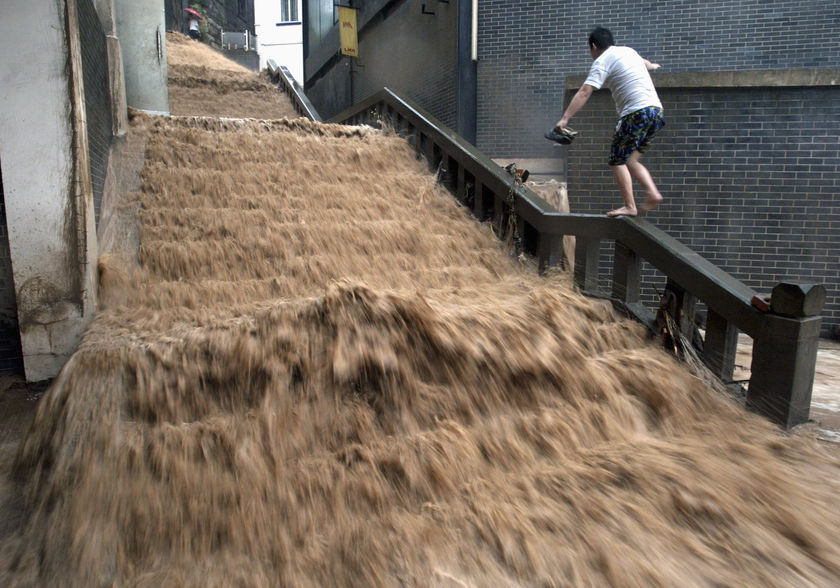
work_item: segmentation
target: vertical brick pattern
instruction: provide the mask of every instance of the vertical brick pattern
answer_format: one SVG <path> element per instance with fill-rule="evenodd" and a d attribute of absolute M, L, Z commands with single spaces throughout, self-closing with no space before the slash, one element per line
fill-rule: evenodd
<path fill-rule="evenodd" d="M 644 56 L 661 63 L 667 72 L 817 68 L 836 68 L 840 60 L 840 35 L 835 34 L 840 17 L 840 4 L 835 0 L 816 0 L 805 3 L 794 0 L 688 1 L 657 2 L 652 0 L 629 2 L 608 2 L 537 0 L 518 2 L 483 0 L 479 1 L 478 122 L 477 147 L 492 157 L 551 157 L 557 155 L 542 137 L 543 130 L 558 120 L 562 112 L 565 77 L 587 73 L 591 61 L 587 48 L 588 33 L 595 25 L 610 27 L 618 44 L 633 46 Z"/>
<path fill-rule="evenodd" d="M 752 288 L 767 294 L 781 281 L 825 284 L 828 294 L 823 317 L 823 336 L 828 336 L 833 326 L 840 324 L 840 148 L 840 88 L 805 88 L 667 89 L 659 90 L 666 114 L 666 126 L 643 159 L 666 199 L 662 206 L 647 215 L 647 219 Z M 609 93 L 598 91 L 574 121 L 581 135 L 571 148 L 563 148 L 568 156 L 569 201 L 572 211 L 598 214 L 620 205 L 620 198 L 607 163 L 607 151 L 616 115 Z M 653 288 L 662 289 L 665 279 L 647 266 L 642 275 L 647 286 L 643 300 L 652 305 L 657 301 Z M 637 192 L 637 204 L 645 195 Z"/>
<path fill-rule="evenodd" d="M 96 223 L 98 225 L 112 135 L 112 128 L 106 42 L 101 23 L 91 0 L 78 0 L 78 19 L 81 47 L 90 170 L 93 192 Z"/>
<path fill-rule="evenodd" d="M 2 178 L 2 171 L 0 171 L 0 375 L 23 374 L 23 362 L 18 323 L 16 300 L 6 219 L 5 203 Z"/>

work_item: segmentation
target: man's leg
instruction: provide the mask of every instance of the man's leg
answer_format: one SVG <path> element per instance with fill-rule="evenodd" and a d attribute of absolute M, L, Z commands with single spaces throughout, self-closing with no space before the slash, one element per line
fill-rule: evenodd
<path fill-rule="evenodd" d="M 647 211 L 656 207 L 663 199 L 646 167 L 641 164 L 639 160 L 643 153 L 636 151 L 631 154 L 626 165 L 630 176 L 639 182 L 643 187 L 647 195 L 646 202 L 640 207 L 642 211 Z M 632 198 L 632 187 L 631 189 L 631 200 Z"/>
<path fill-rule="evenodd" d="M 619 188 L 624 203 L 623 207 L 607 212 L 607 216 L 611 217 L 620 216 L 637 216 L 637 209 L 634 200 L 632 182 L 633 178 L 627 165 L 611 165 L 615 180 Z M 632 154 L 637 156 L 637 153 Z"/>

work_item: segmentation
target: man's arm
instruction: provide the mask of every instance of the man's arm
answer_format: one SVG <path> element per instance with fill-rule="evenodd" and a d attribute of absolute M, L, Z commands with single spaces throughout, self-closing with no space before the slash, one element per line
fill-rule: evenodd
<path fill-rule="evenodd" d="M 562 130 L 567 126 L 569 121 L 585 104 L 596 89 L 592 86 L 584 83 L 576 93 L 560 120 L 555 126 L 556 129 Z"/>
<path fill-rule="evenodd" d="M 661 65 L 657 63 L 654 63 L 648 60 L 643 58 L 643 61 L 645 66 L 647 70 L 652 71 L 657 69 L 661 67 Z"/>

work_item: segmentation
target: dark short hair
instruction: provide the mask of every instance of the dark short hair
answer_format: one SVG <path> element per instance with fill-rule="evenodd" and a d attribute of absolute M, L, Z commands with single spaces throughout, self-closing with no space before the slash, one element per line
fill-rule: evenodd
<path fill-rule="evenodd" d="M 590 33 L 588 41 L 590 45 L 594 45 L 600 49 L 605 49 L 615 44 L 613 36 L 610 30 L 602 27 L 597 27 Z"/>

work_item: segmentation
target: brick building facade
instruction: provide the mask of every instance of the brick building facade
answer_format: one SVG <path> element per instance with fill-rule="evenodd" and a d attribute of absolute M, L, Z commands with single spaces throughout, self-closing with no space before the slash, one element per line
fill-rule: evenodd
<path fill-rule="evenodd" d="M 824 284 L 828 290 L 823 332 L 826 336 L 840 321 L 840 282 L 840 171 L 837 164 L 840 117 L 840 93 L 821 79 L 800 70 L 777 73 L 770 87 L 759 72 L 742 73 L 739 87 L 711 87 L 711 74 L 693 84 L 689 76 L 663 76 L 658 79 L 660 97 L 666 112 L 666 127 L 644 159 L 666 199 L 662 206 L 647 214 L 648 219 L 735 277 L 765 295 L 780 281 Z M 597 92 L 574 123 L 581 134 L 573 149 L 561 148 L 568 159 L 569 202 L 574 211 L 599 214 L 620 204 L 620 198 L 605 160 L 616 112 L 608 92 Z M 665 279 L 649 268 L 645 271 L 646 283 L 661 289 Z M 644 300 L 654 304 L 657 295 L 649 287 Z M 567 89 L 567 99 L 573 94 L 575 87 Z M 602 276 L 606 290 L 609 276 Z"/>

